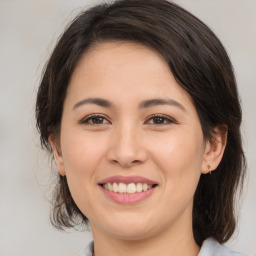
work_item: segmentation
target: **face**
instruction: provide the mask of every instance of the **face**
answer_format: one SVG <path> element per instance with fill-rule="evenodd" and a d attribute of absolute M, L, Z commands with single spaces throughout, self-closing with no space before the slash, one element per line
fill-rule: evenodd
<path fill-rule="evenodd" d="M 69 187 L 74 200 L 79 208 L 90 221 L 93 232 L 102 232 L 114 236 L 129 239 L 138 239 L 158 234 L 165 230 L 178 229 L 190 226 L 192 221 L 192 212 L 193 196 L 202 172 L 207 172 L 206 163 L 210 147 L 204 140 L 200 123 L 196 110 L 189 95 L 178 85 L 164 59 L 156 52 L 144 46 L 135 43 L 123 42 L 107 42 L 96 45 L 87 52 L 77 65 L 72 77 L 64 104 L 60 137 L 60 148 L 56 147 L 50 137 L 58 169 L 61 175 L 66 175 Z"/>

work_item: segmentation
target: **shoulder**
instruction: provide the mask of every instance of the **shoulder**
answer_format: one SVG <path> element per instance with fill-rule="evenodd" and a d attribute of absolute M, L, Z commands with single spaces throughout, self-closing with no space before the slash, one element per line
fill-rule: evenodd
<path fill-rule="evenodd" d="M 80 254 L 76 256 L 93 256 L 93 245 L 94 247 L 93 241 L 89 243 L 84 249 L 84 250 L 79 253 Z"/>
<path fill-rule="evenodd" d="M 217 241 L 211 238 L 208 238 L 208 239 L 204 241 L 199 253 L 198 256 L 247 256 L 247 255 L 237 252 L 233 251 L 227 247 L 218 243 Z M 92 256 L 93 254 L 93 241 L 87 245 L 84 249 L 78 256 Z"/>
<path fill-rule="evenodd" d="M 209 238 L 204 241 L 198 256 L 247 256 L 247 255 L 237 252 L 233 251 L 227 247 L 218 243 L 217 241 L 211 238 Z"/>

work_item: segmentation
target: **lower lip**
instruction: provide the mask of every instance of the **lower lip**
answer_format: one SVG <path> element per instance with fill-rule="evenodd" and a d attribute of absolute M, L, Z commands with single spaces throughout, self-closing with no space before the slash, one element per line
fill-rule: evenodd
<path fill-rule="evenodd" d="M 100 187 L 103 192 L 104 192 L 107 197 L 116 202 L 120 204 L 134 204 L 142 201 L 151 196 L 154 191 L 156 187 L 154 187 L 146 191 L 130 194 L 126 193 L 122 194 L 123 193 L 118 193 L 107 190 L 101 186 Z"/>

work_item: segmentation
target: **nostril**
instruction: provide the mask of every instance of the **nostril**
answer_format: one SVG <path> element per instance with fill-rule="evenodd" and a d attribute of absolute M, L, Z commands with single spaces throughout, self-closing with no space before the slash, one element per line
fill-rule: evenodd
<path fill-rule="evenodd" d="M 111 163 L 113 164 L 117 164 L 118 162 L 119 161 L 112 159 L 114 160 L 110 160 Z"/>

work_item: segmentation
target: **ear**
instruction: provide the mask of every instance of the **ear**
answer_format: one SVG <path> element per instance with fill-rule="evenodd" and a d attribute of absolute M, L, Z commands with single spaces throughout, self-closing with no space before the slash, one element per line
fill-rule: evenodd
<path fill-rule="evenodd" d="M 60 148 L 60 147 L 56 142 L 56 141 L 53 136 L 52 133 L 48 138 L 48 140 L 51 146 L 53 151 L 54 157 L 58 172 L 60 173 L 60 175 L 64 176 L 66 174 L 65 172 L 63 160 L 62 154 Z"/>
<path fill-rule="evenodd" d="M 206 142 L 204 156 L 201 168 L 203 174 L 206 174 L 216 169 L 221 161 L 221 160 L 223 156 L 226 145 L 227 139 L 227 126 L 223 124 L 218 126 L 213 129 L 213 137 Z"/>

